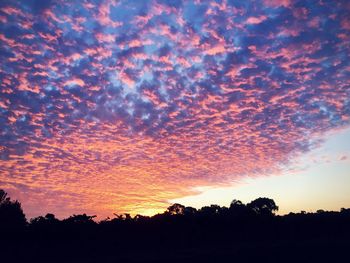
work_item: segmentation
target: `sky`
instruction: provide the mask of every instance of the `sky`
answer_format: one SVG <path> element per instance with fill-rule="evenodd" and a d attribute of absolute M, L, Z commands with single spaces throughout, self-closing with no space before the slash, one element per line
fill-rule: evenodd
<path fill-rule="evenodd" d="M 315 212 L 320 209 L 331 211 L 338 211 L 342 208 L 348 208 L 350 203 L 350 136 L 350 129 L 344 129 L 323 137 L 324 141 L 320 147 L 314 149 L 294 160 L 284 171 L 277 174 L 266 174 L 266 176 L 252 177 L 245 177 L 231 186 L 223 187 L 217 187 L 213 186 L 204 188 L 197 188 L 199 194 L 193 195 L 171 200 L 174 203 L 179 203 L 189 206 L 200 208 L 204 205 L 215 204 L 228 207 L 233 199 L 240 200 L 246 204 L 259 197 L 268 197 L 273 199 L 279 207 L 277 214 L 283 215 L 292 212 L 297 213 L 302 211 L 309 212 Z"/>
<path fill-rule="evenodd" d="M 28 218 L 50 212 L 60 217 L 81 213 L 96 214 L 102 218 L 117 213 L 125 213 L 150 215 L 162 211 L 176 199 L 197 207 L 213 203 L 228 204 L 234 198 L 247 202 L 262 195 L 275 198 L 282 212 L 305 210 L 310 211 L 317 208 L 336 209 L 350 205 L 346 192 L 350 189 L 349 179 L 350 139 L 350 3 L 346 0 L 331 1 L 321 0 L 316 1 L 272 0 L 246 1 L 231 0 L 215 1 L 159 0 L 133 1 L 1 0 L 0 8 L 0 185 L 11 197 L 20 201 Z"/>

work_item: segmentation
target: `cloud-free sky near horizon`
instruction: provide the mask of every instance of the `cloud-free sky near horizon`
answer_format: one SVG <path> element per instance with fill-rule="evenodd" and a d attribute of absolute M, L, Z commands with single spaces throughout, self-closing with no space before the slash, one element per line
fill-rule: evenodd
<path fill-rule="evenodd" d="M 296 158 L 282 171 L 276 174 L 267 174 L 264 176 L 247 176 L 239 179 L 231 186 L 220 187 L 212 186 L 197 189 L 199 193 L 171 200 L 172 203 L 180 203 L 184 205 L 199 208 L 204 205 L 215 204 L 228 207 L 233 198 L 240 200 L 244 203 L 248 203 L 253 200 L 259 197 L 268 197 L 273 199 L 279 206 L 278 214 L 287 214 L 290 212 L 298 212 L 302 211 L 315 212 L 320 209 L 338 211 L 342 208 L 350 207 L 350 139 L 350 128 L 347 129 L 328 133 L 324 135 L 322 145 L 313 149 Z"/>
<path fill-rule="evenodd" d="M 350 4 L 347 0 L 337 1 L 296 1 L 290 0 L 228 1 L 96 1 L 33 0 L 21 1 L 0 1 L 0 186 L 22 202 L 25 211 L 30 217 L 51 212 L 61 216 L 84 212 L 105 216 L 125 212 L 149 214 L 164 210 L 170 200 L 196 194 L 198 187 L 225 187 L 246 178 L 280 174 L 291 167 L 293 161 L 321 145 L 324 134 L 333 134 L 350 125 Z"/>

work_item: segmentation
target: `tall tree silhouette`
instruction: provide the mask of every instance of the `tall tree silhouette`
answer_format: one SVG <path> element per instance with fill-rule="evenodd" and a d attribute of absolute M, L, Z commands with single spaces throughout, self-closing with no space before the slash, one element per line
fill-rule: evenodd
<path fill-rule="evenodd" d="M 25 226 L 27 222 L 23 211 L 21 205 L 17 200 L 13 201 L 11 201 L 10 197 L 8 197 L 6 192 L 4 190 L 0 189 L 0 231 L 8 231 L 21 229 Z"/>

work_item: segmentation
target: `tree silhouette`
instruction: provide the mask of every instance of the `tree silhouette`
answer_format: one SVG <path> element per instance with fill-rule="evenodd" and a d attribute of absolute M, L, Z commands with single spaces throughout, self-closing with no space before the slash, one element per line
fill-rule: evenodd
<path fill-rule="evenodd" d="M 192 207 L 185 207 L 184 211 L 184 215 L 191 216 L 195 215 L 197 213 L 197 209 L 196 209 Z"/>
<path fill-rule="evenodd" d="M 222 212 L 222 208 L 218 205 L 211 205 L 209 206 L 205 206 L 200 209 L 199 208 L 199 213 L 203 216 L 210 217 L 214 217 Z"/>
<path fill-rule="evenodd" d="M 231 203 L 229 209 L 229 213 L 230 211 L 231 216 L 236 217 L 242 217 L 246 216 L 249 212 L 249 210 L 246 205 L 241 202 L 240 200 L 234 199 Z"/>
<path fill-rule="evenodd" d="M 27 222 L 20 203 L 17 200 L 13 201 L 8 197 L 7 198 L 7 194 L 4 190 L 0 189 L 0 230 L 4 230 L 8 231 L 21 229 L 25 226 Z"/>
<path fill-rule="evenodd" d="M 48 213 L 45 217 L 41 216 L 30 219 L 30 224 L 34 226 L 41 226 L 53 224 L 57 224 L 59 221 L 55 216 L 54 214 Z"/>
<path fill-rule="evenodd" d="M 230 209 L 235 209 L 237 207 L 241 207 L 245 205 L 239 200 L 235 199 L 233 199 L 230 204 Z"/>
<path fill-rule="evenodd" d="M 7 194 L 4 190 L 0 189 L 0 205 L 10 202 L 10 198 L 6 196 L 8 195 Z"/>
<path fill-rule="evenodd" d="M 131 221 L 132 219 L 131 215 L 128 213 L 120 214 L 114 213 L 115 217 L 116 220 L 127 221 Z"/>
<path fill-rule="evenodd" d="M 171 215 L 184 215 L 185 211 L 185 209 L 186 207 L 180 204 L 176 203 L 172 205 L 167 208 L 167 212 Z"/>
<path fill-rule="evenodd" d="M 264 198 L 258 198 L 247 204 L 247 207 L 252 210 L 256 213 L 262 215 L 273 215 L 275 211 L 278 211 L 278 207 L 275 203 L 273 199 L 262 197 Z"/>
<path fill-rule="evenodd" d="M 89 216 L 84 213 L 84 214 L 70 216 L 70 217 L 64 220 L 64 222 L 71 224 L 79 224 L 83 225 L 90 224 L 95 224 L 94 220 L 92 219 L 96 217 L 96 215 L 92 216 Z"/>
<path fill-rule="evenodd" d="M 48 214 L 31 219 L 29 224 L 25 225 L 25 218 L 19 202 L 10 200 L 5 191 L 0 190 L 0 228 L 9 232 L 0 232 L 0 262 L 65 262 L 69 259 L 73 262 L 169 262 L 231 262 L 233 257 L 239 262 L 261 261 L 261 257 L 268 251 L 274 251 L 282 262 L 287 254 L 291 257 L 297 253 L 291 262 L 300 262 L 300 258 L 324 259 L 319 253 L 328 252 L 327 262 L 343 262 L 338 258 L 333 258 L 334 255 L 345 254 L 349 245 L 350 225 L 350 209 L 342 208 L 340 212 L 320 211 L 313 213 L 292 213 L 278 217 L 273 214 L 279 208 L 271 198 L 258 198 L 246 205 L 236 199 L 231 202 L 229 208 L 216 205 L 205 206 L 199 209 L 176 204 L 169 206 L 165 212 L 150 217 L 139 215 L 133 217 L 128 214 L 116 215 L 112 220 L 108 218 L 98 222 L 94 221 L 94 216 L 84 214 L 74 215 L 62 220 L 58 219 L 52 214 Z M 8 229 L 21 229 L 20 224 L 12 225 L 18 218 L 22 218 L 22 231 L 8 231 Z"/>

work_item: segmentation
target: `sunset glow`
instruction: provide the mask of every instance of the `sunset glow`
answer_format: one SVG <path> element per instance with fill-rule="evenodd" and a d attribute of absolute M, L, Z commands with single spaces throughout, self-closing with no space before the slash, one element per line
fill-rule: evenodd
<path fill-rule="evenodd" d="M 160 0 L 138 1 L 93 1 L 37 0 L 19 1 L 1 0 L 0 8 L 0 186 L 21 202 L 29 218 L 51 212 L 60 217 L 81 213 L 96 214 L 101 217 L 112 216 L 114 212 L 151 215 L 162 211 L 174 200 L 203 193 L 200 189 L 234 187 L 248 178 L 265 178 L 269 176 L 293 176 L 290 171 L 297 168 L 296 161 L 321 147 L 330 137 L 342 134 L 350 125 L 350 4 L 348 0 L 332 1 L 277 1 L 273 0 L 241 1 L 220 0 L 216 1 L 166 1 Z M 336 158 L 350 172 L 349 150 L 344 149 Z M 302 183 L 303 173 L 294 177 Z M 316 183 L 323 175 L 312 176 Z M 350 183 L 345 174 L 343 184 Z M 227 203 L 235 197 L 233 192 Z M 321 209 L 323 200 L 319 200 Z"/>

